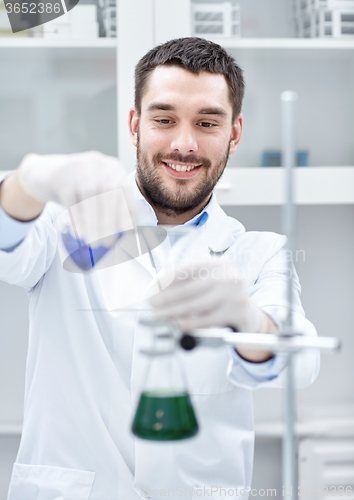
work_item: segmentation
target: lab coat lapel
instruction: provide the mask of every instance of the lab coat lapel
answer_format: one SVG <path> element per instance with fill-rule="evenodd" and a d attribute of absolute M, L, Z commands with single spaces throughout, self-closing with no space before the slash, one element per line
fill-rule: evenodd
<path fill-rule="evenodd" d="M 239 233 L 243 233 L 245 229 L 241 223 L 234 219 L 232 219 L 232 226 L 230 219 L 215 200 L 215 203 L 213 209 L 209 214 L 208 219 L 205 225 L 205 236 L 210 253 L 221 253 L 227 250 L 236 240 L 235 236 Z"/>
<path fill-rule="evenodd" d="M 129 308 L 134 305 L 134 307 L 142 300 L 145 291 L 148 287 L 155 273 L 153 269 L 148 255 L 142 255 L 137 258 L 105 268 L 97 270 L 97 279 L 100 284 L 107 310 L 112 311 Z"/>

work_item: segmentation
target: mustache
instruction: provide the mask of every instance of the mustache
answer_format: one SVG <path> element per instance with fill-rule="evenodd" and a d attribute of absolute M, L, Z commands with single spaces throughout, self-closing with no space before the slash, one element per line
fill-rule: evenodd
<path fill-rule="evenodd" d="M 160 152 L 153 156 L 153 162 L 155 165 L 161 163 L 164 159 L 164 161 L 169 160 L 172 162 L 188 163 L 192 163 L 198 165 L 202 165 L 207 168 L 211 167 L 211 163 L 209 159 L 201 157 L 198 157 L 194 155 L 184 156 L 178 153 L 171 153 L 167 155 L 164 155 Z"/>

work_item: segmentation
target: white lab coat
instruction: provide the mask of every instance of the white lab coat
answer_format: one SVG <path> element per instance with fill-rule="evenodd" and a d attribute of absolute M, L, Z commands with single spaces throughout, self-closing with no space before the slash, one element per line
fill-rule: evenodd
<path fill-rule="evenodd" d="M 137 321 L 147 307 L 146 296 L 158 289 L 148 255 L 86 275 L 69 272 L 63 269 L 55 221 L 64 209 L 53 203 L 48 203 L 46 208 L 22 243 L 12 252 L 0 251 L 0 279 L 23 287 L 28 291 L 30 324 L 25 393 L 25 410 L 22 438 L 10 485 L 8 500 L 135 500 L 149 497 L 162 499 L 199 497 L 220 498 L 219 488 L 245 490 L 241 495 L 247 498 L 251 483 L 254 443 L 252 389 L 264 385 L 283 385 L 284 374 L 269 383 L 257 380 L 232 358 L 231 350 L 200 348 L 182 355 L 188 382 L 188 387 L 200 426 L 200 432 L 196 437 L 178 442 L 154 443 L 134 438 L 130 430 L 134 413 L 142 386 L 146 361 L 138 350 L 146 343 L 148 332 Z M 211 252 L 225 252 L 224 257 L 232 260 L 243 275 L 247 291 L 261 307 L 278 322 L 284 316 L 286 275 L 283 248 L 286 238 L 269 232 L 246 232 L 239 222 L 227 216 L 215 201 L 207 223 L 198 230 L 198 237 L 179 256 L 197 258 L 208 257 Z M 300 356 L 297 362 L 297 383 L 301 388 L 311 383 L 317 375 L 319 367 L 319 353 L 309 352 Z M 314 327 L 304 318 L 296 285 L 295 323 L 305 334 L 316 335 Z"/>

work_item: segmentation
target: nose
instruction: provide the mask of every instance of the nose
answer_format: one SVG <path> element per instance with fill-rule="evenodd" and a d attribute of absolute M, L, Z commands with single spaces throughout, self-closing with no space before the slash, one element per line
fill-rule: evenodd
<path fill-rule="evenodd" d="M 171 143 L 171 149 L 182 154 L 186 154 L 195 153 L 198 149 L 196 137 L 192 127 L 188 125 L 184 124 L 180 124 L 178 127 L 174 128 L 173 133 L 173 137 Z"/>

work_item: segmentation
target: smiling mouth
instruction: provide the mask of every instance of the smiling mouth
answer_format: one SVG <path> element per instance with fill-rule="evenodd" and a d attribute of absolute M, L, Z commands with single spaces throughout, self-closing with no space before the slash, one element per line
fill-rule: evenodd
<path fill-rule="evenodd" d="M 178 172 L 188 172 L 197 168 L 201 167 L 203 165 L 190 165 L 174 163 L 168 163 L 163 161 L 162 163 L 169 167 Z"/>

